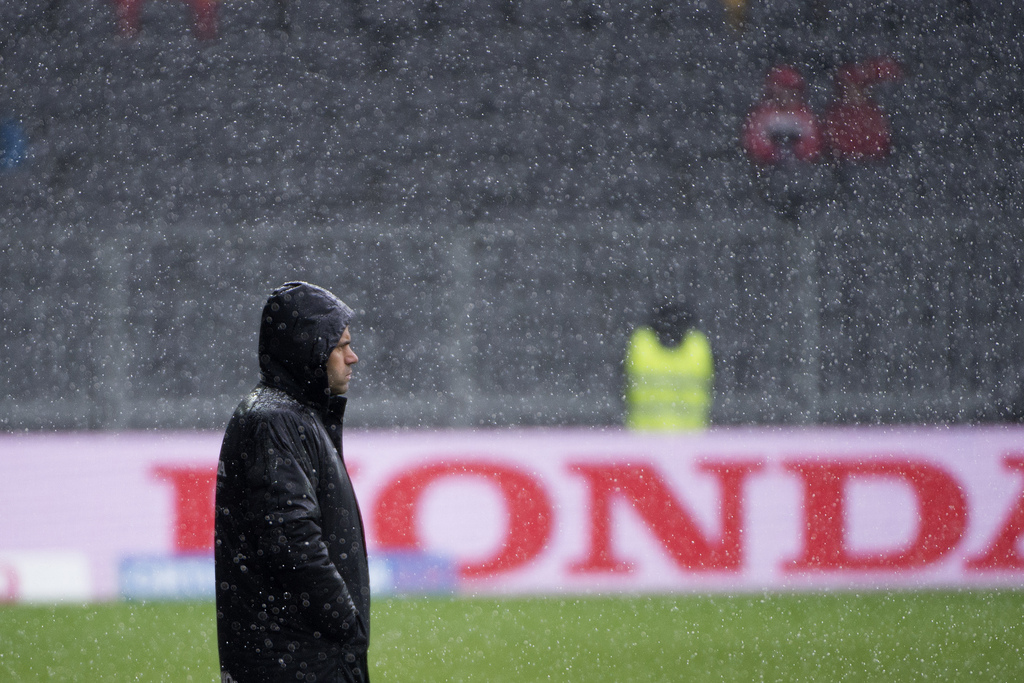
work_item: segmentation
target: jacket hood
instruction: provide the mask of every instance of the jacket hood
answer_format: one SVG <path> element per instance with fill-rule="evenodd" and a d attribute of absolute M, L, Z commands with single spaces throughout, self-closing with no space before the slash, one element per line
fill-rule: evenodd
<path fill-rule="evenodd" d="M 325 409 L 331 397 L 326 372 L 326 361 L 354 316 L 354 311 L 332 293 L 320 287 L 304 282 L 290 282 L 274 290 L 264 306 L 259 335 L 259 361 L 262 381 L 284 391 L 300 401 Z"/>
<path fill-rule="evenodd" d="M 765 81 L 766 88 L 769 92 L 790 91 L 801 93 L 805 90 L 805 82 L 803 77 L 798 70 L 788 65 L 779 65 L 772 68 L 767 75 Z"/>

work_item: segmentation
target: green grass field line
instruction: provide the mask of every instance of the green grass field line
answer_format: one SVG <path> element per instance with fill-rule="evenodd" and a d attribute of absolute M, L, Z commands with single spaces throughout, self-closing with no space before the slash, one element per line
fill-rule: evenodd
<path fill-rule="evenodd" d="M 371 674 L 375 683 L 475 682 L 498 683 L 554 681 L 589 683 L 640 681 L 988 681 L 1004 683 L 1024 680 L 1024 591 L 929 591 L 923 592 L 808 593 L 754 595 L 488 599 L 384 599 L 374 602 Z M 213 603 L 117 603 L 78 606 L 0 606 L 0 681 L 214 681 L 218 680 Z"/>

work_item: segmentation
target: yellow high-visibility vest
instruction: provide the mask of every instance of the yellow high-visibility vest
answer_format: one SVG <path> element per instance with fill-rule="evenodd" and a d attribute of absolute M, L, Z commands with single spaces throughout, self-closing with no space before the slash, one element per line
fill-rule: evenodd
<path fill-rule="evenodd" d="M 714 373 L 712 351 L 707 337 L 698 330 L 690 330 L 677 347 L 663 347 L 652 328 L 644 326 L 637 329 L 631 337 L 626 356 L 625 369 L 627 382 L 626 393 L 626 425 L 632 429 L 648 431 L 698 430 L 708 426 Z"/>

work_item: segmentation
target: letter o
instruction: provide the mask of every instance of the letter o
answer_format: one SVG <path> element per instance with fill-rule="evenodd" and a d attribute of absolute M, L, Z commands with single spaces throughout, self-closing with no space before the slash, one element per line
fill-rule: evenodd
<path fill-rule="evenodd" d="M 385 548 L 410 549 L 419 547 L 416 522 L 422 497 L 429 486 L 440 479 L 450 477 L 479 477 L 497 485 L 504 499 L 508 518 L 508 531 L 500 549 L 491 557 L 479 562 L 460 566 L 460 574 L 467 578 L 482 578 L 508 571 L 527 563 L 541 553 L 550 538 L 552 521 L 552 507 L 549 498 L 538 481 L 531 476 L 516 469 L 495 463 L 473 462 L 447 462 L 429 464 L 401 474 L 383 488 L 374 507 L 374 518 L 379 543 Z"/>

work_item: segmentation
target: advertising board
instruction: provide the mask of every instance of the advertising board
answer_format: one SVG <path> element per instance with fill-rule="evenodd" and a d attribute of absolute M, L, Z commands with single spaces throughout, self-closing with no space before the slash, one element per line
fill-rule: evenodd
<path fill-rule="evenodd" d="M 1024 428 L 978 427 L 715 430 L 695 435 L 642 435 L 620 430 L 552 429 L 415 432 L 350 432 L 345 453 L 366 522 L 375 593 L 538 594 L 609 592 L 617 593 L 1008 586 L 1024 586 Z M 219 433 L 7 434 L 0 442 L 0 600 L 212 597 L 213 508 Z"/>

